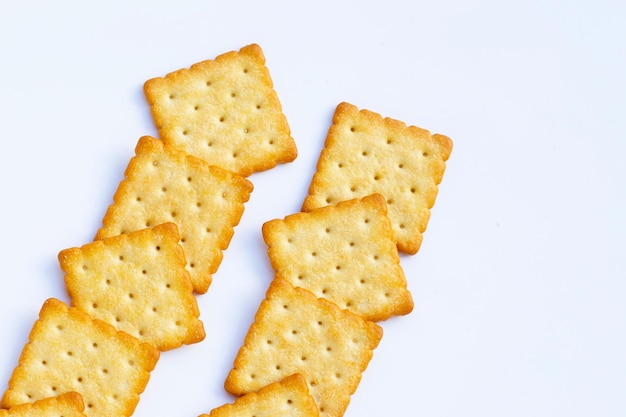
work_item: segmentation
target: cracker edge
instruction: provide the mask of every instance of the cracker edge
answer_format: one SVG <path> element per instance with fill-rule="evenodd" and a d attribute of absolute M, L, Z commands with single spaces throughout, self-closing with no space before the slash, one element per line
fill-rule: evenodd
<path fill-rule="evenodd" d="M 15 411 L 21 415 L 28 415 L 32 411 L 36 412 L 39 407 L 48 408 L 71 408 L 81 415 L 87 417 L 84 413 L 84 403 L 82 395 L 77 392 L 71 391 L 54 397 L 44 398 L 31 403 L 27 403 L 16 405 L 8 409 L 0 409 L 0 417 L 7 417 L 12 416 Z"/>
<path fill-rule="evenodd" d="M 259 395 L 269 395 L 281 386 L 291 390 L 298 391 L 308 398 L 302 404 L 304 408 L 303 413 L 307 416 L 319 416 L 319 410 L 315 401 L 309 391 L 308 385 L 305 378 L 300 373 L 296 373 L 282 379 L 281 381 L 274 382 L 267 385 L 254 392 L 247 393 L 235 399 L 233 403 L 223 405 L 214 409 L 208 414 L 203 414 L 198 417 L 211 417 L 215 415 L 217 411 L 224 412 L 229 411 L 237 405 L 245 406 L 250 405 L 254 405 Z"/>

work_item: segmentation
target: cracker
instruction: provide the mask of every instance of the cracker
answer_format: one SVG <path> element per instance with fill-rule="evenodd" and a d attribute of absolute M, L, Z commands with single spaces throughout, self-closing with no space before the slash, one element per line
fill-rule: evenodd
<path fill-rule="evenodd" d="M 452 150 L 452 142 L 448 137 L 438 134 L 431 135 L 429 131 L 389 118 L 383 118 L 380 114 L 367 110 L 360 110 L 353 105 L 345 102 L 337 105 L 309 190 L 302 207 L 304 211 L 375 193 L 384 195 L 388 204 L 388 214 L 391 220 L 398 249 L 402 252 L 414 255 L 418 251 L 430 217 L 430 210 L 434 204 L 445 169 L 445 164 Z"/>
<path fill-rule="evenodd" d="M 159 358 L 159 350 L 147 343 L 143 343 L 124 332 L 119 332 L 108 324 L 92 318 L 82 310 L 69 307 L 57 299 L 50 298 L 43 304 L 38 319 L 34 324 L 17 366 L 14 370 L 0 404 L 3 409 L 69 392 L 80 392 L 86 406 L 85 414 L 90 417 L 131 416 Z"/>
<path fill-rule="evenodd" d="M 268 247 L 268 254 L 276 276 L 289 281 L 292 285 L 308 289 L 318 297 L 327 299 L 372 321 L 384 320 L 394 315 L 405 315 L 413 310 L 412 296 L 407 289 L 407 282 L 400 261 L 391 226 L 384 197 L 378 193 L 366 197 L 341 202 L 334 206 L 328 206 L 266 222 L 262 227 L 263 237 Z"/>
<path fill-rule="evenodd" d="M 65 273 L 65 284 L 73 306 L 78 307 L 92 316 L 155 346 L 162 351 L 173 349 L 185 344 L 195 343 L 204 339 L 205 334 L 189 274 L 185 267 L 186 262 L 177 227 L 174 223 L 164 223 L 157 226 L 103 239 L 77 247 L 62 250 L 58 257 L 61 268 Z"/>
<path fill-rule="evenodd" d="M 7 410 L 0 410 L 0 417 L 87 417 L 84 413 L 84 404 L 81 394 L 74 392 L 69 392 L 58 396 L 42 399 L 34 402 L 17 405 Z"/>
<path fill-rule="evenodd" d="M 252 392 L 295 373 L 300 373 L 306 380 L 322 416 L 338 417 L 343 415 L 356 388 L 382 336 L 382 327 L 347 310 L 343 310 L 328 300 L 318 298 L 308 290 L 294 286 L 280 278 L 275 278 L 270 285 L 265 298 L 260 305 L 242 346 L 235 357 L 234 364 L 225 381 L 225 389 L 232 394 L 241 395 Z"/>
<path fill-rule="evenodd" d="M 231 404 L 226 404 L 214 409 L 208 414 L 203 414 L 199 417 L 230 417 L 239 416 L 244 417 L 255 416 L 259 417 L 266 416 L 315 417 L 320 415 L 315 401 L 309 392 L 308 386 L 303 376 L 298 373 L 285 378 L 281 381 L 272 383 L 254 392 L 249 393 L 238 398 Z"/>
<path fill-rule="evenodd" d="M 193 287 L 196 293 L 206 293 L 212 280 L 212 274 L 216 272 L 222 260 L 223 252 L 229 245 L 234 233 L 234 228 L 239 222 L 253 187 L 252 183 L 243 177 L 218 167 L 212 166 L 200 159 L 167 145 L 162 141 L 145 135 L 139 141 L 135 150 L 135 156 L 130 160 L 125 172 L 125 178 L 121 181 L 95 238 L 99 239 L 127 233 L 168 222 L 174 222 L 178 227 Z"/>
<path fill-rule="evenodd" d="M 168 74 L 164 77 L 152 78 L 144 83 L 144 90 L 160 138 L 170 145 L 224 168 L 245 176 L 272 168 L 278 164 L 293 161 L 297 155 L 297 150 L 267 67 L 262 49 L 255 43 L 234 51 L 225 53 L 212 60 L 206 60 Z"/>

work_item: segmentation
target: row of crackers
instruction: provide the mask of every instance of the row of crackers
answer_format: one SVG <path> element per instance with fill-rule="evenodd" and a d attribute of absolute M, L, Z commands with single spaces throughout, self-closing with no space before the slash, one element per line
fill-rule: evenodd
<path fill-rule="evenodd" d="M 195 296 L 207 292 L 254 188 L 248 176 L 294 160 L 298 153 L 259 46 L 254 44 L 145 82 L 144 89 L 160 138 L 141 137 L 93 242 L 60 251 L 58 257 L 71 305 L 52 298 L 45 301 L 0 403 L 0 415 L 131 416 L 162 352 L 201 341 L 206 337 Z M 346 103 L 338 104 L 301 212 L 265 222 L 262 233 L 275 274 L 223 386 L 236 397 L 235 402 L 212 409 L 211 417 L 231 416 L 245 410 L 249 415 L 342 416 L 383 334 L 377 322 L 412 312 L 413 303 L 400 262 L 399 252 L 414 254 L 418 251 L 452 146 L 450 139 Z"/>

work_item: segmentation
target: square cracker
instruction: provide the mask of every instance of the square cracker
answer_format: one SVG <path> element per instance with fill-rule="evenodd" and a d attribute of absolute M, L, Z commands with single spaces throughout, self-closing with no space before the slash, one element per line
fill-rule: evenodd
<path fill-rule="evenodd" d="M 340 309 L 337 305 L 325 299 L 319 298 L 309 291 L 292 285 L 283 279 L 275 278 L 267 290 L 266 297 L 260 305 L 243 343 L 235 358 L 233 367 L 227 376 L 224 386 L 227 391 L 235 395 L 242 395 L 284 378 L 295 373 L 300 373 L 306 380 L 322 416 L 338 417 L 343 415 L 355 390 L 382 336 L 382 327 L 349 311 Z"/>
<path fill-rule="evenodd" d="M 178 227 L 193 287 L 196 293 L 206 293 L 223 257 L 223 251 L 228 247 L 234 233 L 234 228 L 239 222 L 253 187 L 250 181 L 227 170 L 211 165 L 200 159 L 167 145 L 163 141 L 147 136 L 140 138 L 135 150 L 135 156 L 130 160 L 125 172 L 125 178 L 121 181 L 95 238 L 100 239 L 150 227 L 167 222 L 174 222 Z"/>
<path fill-rule="evenodd" d="M 81 394 L 74 392 L 69 392 L 55 397 L 51 397 L 39 400 L 32 403 L 27 403 L 14 406 L 7 410 L 0 410 L 0 417 L 87 417 L 84 413 L 84 404 Z"/>
<path fill-rule="evenodd" d="M 388 214 L 391 219 L 398 250 L 412 255 L 418 252 L 430 215 L 430 210 L 434 204 L 445 169 L 445 164 L 452 150 L 452 142 L 448 137 L 438 134 L 431 135 L 429 131 L 389 118 L 383 118 L 380 114 L 358 108 L 346 102 L 337 105 L 309 190 L 302 207 L 304 211 L 375 193 L 384 195 L 388 204 Z"/>
<path fill-rule="evenodd" d="M 92 316 L 155 346 L 162 351 L 201 341 L 205 336 L 204 330 L 189 274 L 185 267 L 186 262 L 177 227 L 174 223 L 164 223 L 157 226 L 107 238 L 77 247 L 62 250 L 58 256 L 61 269 L 65 272 L 65 283 L 73 307 L 78 307 Z"/>
<path fill-rule="evenodd" d="M 272 383 L 254 392 L 249 393 L 238 398 L 231 404 L 226 404 L 214 409 L 208 414 L 203 414 L 199 417 L 233 417 L 237 416 L 244 417 L 255 416 L 259 417 L 266 416 L 314 417 L 319 417 L 319 411 L 314 399 L 310 394 L 306 381 L 302 375 L 295 374 L 285 378 L 281 381 Z"/>
<path fill-rule="evenodd" d="M 57 299 L 50 298 L 43 305 L 30 333 L 28 342 L 24 347 L 0 404 L 5 409 L 21 404 L 28 403 L 69 392 L 78 392 L 82 397 L 86 406 L 85 414 L 90 417 L 131 416 L 159 358 L 159 351 L 150 344 L 142 342 L 124 332 L 119 332 L 107 323 L 92 318 L 81 309 L 69 307 Z"/>
<path fill-rule="evenodd" d="M 225 53 L 212 60 L 206 60 L 168 74 L 164 77 L 153 78 L 144 83 L 144 92 L 161 139 L 168 144 L 243 176 L 269 169 L 280 163 L 291 162 L 297 157 L 297 150 L 267 67 L 262 49 L 255 43 L 234 51 Z"/>
<path fill-rule="evenodd" d="M 413 310 L 412 296 L 407 289 L 407 282 L 400 261 L 384 197 L 378 193 L 363 198 L 340 202 L 334 206 L 328 206 L 266 222 L 262 227 L 263 237 L 268 247 L 268 254 L 276 276 L 285 279 L 295 286 L 306 288 L 318 297 L 327 299 L 362 316 L 368 320 L 377 321 L 387 319 L 393 315 L 405 315 Z"/>

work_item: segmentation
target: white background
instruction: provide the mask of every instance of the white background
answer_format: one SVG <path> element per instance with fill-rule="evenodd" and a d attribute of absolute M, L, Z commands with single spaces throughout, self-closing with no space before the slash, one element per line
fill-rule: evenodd
<path fill-rule="evenodd" d="M 261 46 L 300 153 L 295 162 L 249 177 L 256 187 L 208 294 L 197 297 L 208 336 L 202 343 L 163 353 L 134 415 L 195 416 L 232 400 L 223 389 L 224 380 L 272 275 L 260 231 L 262 223 L 300 210 L 335 106 L 342 100 L 453 138 L 454 147 L 420 252 L 401 259 L 416 304 L 412 314 L 382 323 L 384 336 L 346 413 L 346 417 L 385 415 L 438 416 L 626 416 L 626 167 L 626 6 L 621 1 L 353 1 L 122 1 L 90 2 L 61 0 L 4 2 L 0 9 L 0 179 L 1 183 L 0 386 L 7 383 L 43 301 L 51 296 L 67 301 L 57 257 L 59 250 L 91 241 L 141 134 L 156 135 L 142 91 L 143 81 L 254 42 Z"/>

